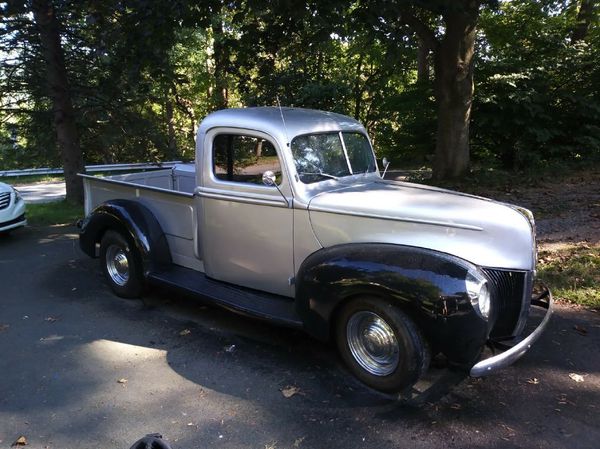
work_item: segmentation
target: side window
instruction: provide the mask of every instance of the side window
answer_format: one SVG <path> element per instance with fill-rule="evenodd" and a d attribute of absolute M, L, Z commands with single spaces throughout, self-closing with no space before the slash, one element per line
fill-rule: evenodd
<path fill-rule="evenodd" d="M 281 166 L 274 146 L 267 140 L 256 137 L 232 134 L 218 134 L 213 141 L 213 172 L 215 177 L 220 180 L 263 185 L 262 174 L 269 169 L 275 173 L 278 185 L 281 182 Z"/>

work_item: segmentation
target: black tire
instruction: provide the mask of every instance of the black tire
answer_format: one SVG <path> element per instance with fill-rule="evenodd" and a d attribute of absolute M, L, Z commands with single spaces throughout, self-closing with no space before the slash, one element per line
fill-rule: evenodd
<path fill-rule="evenodd" d="M 345 305 L 338 316 L 335 331 L 335 339 L 342 358 L 349 369 L 356 377 L 371 388 L 387 393 L 397 393 L 402 392 L 413 386 L 428 369 L 430 358 L 429 346 L 413 320 L 397 307 L 382 299 L 374 297 L 359 297 Z M 365 327 L 369 329 L 371 338 L 365 338 Z"/>
<path fill-rule="evenodd" d="M 143 290 L 144 282 L 141 260 L 136 248 L 131 244 L 127 238 L 117 231 L 112 230 L 108 230 L 102 238 L 100 246 L 100 260 L 101 268 L 110 287 L 116 295 L 125 298 L 137 298 L 141 296 Z"/>

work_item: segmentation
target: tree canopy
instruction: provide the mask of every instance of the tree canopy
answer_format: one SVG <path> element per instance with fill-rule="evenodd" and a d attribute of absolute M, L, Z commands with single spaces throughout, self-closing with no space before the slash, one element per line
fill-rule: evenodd
<path fill-rule="evenodd" d="M 63 66 L 65 78 L 59 91 L 68 93 L 77 144 L 86 164 L 193 158 L 195 129 L 204 115 L 218 108 L 277 104 L 324 109 L 351 115 L 362 121 L 371 134 L 377 154 L 394 159 L 394 167 L 433 166 L 441 177 L 461 175 L 473 164 L 511 168 L 557 161 L 597 161 L 600 154 L 600 47 L 599 6 L 597 0 L 520 0 L 491 2 L 432 0 L 397 2 L 378 0 L 293 2 L 289 0 L 212 0 L 207 2 L 128 0 L 14 0 L 0 3 L 0 168 L 65 165 L 64 134 L 60 130 L 69 107 L 57 101 L 56 64 Z M 40 13 L 41 6 L 52 12 L 62 58 L 52 61 Z"/>

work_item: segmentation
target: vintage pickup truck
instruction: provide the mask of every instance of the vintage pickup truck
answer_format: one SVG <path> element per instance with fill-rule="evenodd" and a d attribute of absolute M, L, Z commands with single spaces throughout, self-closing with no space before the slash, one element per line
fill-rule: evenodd
<path fill-rule="evenodd" d="M 542 332 L 552 314 L 552 296 L 546 287 L 533 298 L 536 257 L 535 228 L 532 214 L 526 209 L 482 198 L 416 184 L 383 180 L 367 133 L 360 123 L 344 115 L 307 109 L 267 107 L 223 110 L 208 115 L 198 128 L 195 164 L 177 166 L 172 169 L 100 178 L 84 175 L 86 217 L 80 224 L 80 246 L 89 256 L 98 257 L 112 291 L 122 297 L 139 297 L 147 284 L 161 284 L 184 290 L 226 308 L 286 326 L 301 328 L 316 339 L 333 340 L 350 371 L 368 386 L 384 392 L 400 392 L 412 386 L 427 369 L 431 355 L 443 353 L 453 365 L 469 369 L 472 376 L 483 376 L 511 363 L 524 354 Z M 521 337 L 532 305 L 545 309 L 542 321 L 527 337 Z M 485 345 L 503 348 L 497 355 L 480 360 Z"/>

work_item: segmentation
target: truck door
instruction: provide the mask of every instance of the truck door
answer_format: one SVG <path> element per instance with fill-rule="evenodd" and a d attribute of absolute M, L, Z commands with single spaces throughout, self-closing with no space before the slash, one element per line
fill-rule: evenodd
<path fill-rule="evenodd" d="M 278 145 L 268 135 L 256 131 L 219 128 L 208 132 L 204 141 L 204 152 L 201 165 L 202 186 L 195 189 L 200 201 L 201 215 L 200 238 L 205 271 L 208 277 L 242 286 L 293 297 L 293 289 L 289 280 L 294 276 L 293 263 L 293 215 L 291 190 Z M 274 173 L 279 188 L 264 186 L 261 175 L 268 170 Z"/>

